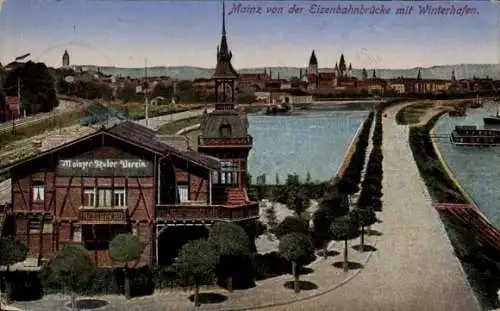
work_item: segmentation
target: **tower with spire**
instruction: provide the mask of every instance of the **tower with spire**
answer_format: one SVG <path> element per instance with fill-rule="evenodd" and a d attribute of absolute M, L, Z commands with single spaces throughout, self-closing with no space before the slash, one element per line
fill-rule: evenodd
<path fill-rule="evenodd" d="M 309 61 L 307 72 L 307 74 L 312 74 L 317 75 L 318 73 L 318 63 L 317 58 L 315 54 L 315 51 L 313 50 L 311 55 Z"/>
<path fill-rule="evenodd" d="M 252 139 L 248 132 L 248 120 L 246 114 L 234 109 L 234 83 L 238 76 L 231 63 L 232 54 L 229 49 L 227 43 L 225 24 L 225 5 L 223 0 L 222 31 L 222 37 L 220 45 L 217 50 L 217 63 L 213 78 L 215 83 L 216 99 L 215 111 L 203 114 L 200 127 L 201 134 L 198 139 L 198 151 L 220 159 L 221 166 L 219 171 L 214 171 L 211 177 L 213 185 L 214 205 L 223 202 L 228 198 L 239 204 L 245 204 L 250 203 L 245 191 L 247 176 L 247 160 L 248 154 L 252 147 Z M 231 92 L 231 98 L 225 94 L 230 86 Z"/>
<path fill-rule="evenodd" d="M 70 59 L 69 54 L 66 49 L 62 57 L 62 67 L 65 68 L 69 68 L 70 64 Z"/>
<path fill-rule="evenodd" d="M 309 60 L 309 63 L 306 72 L 308 79 L 309 84 L 309 88 L 314 89 L 318 88 L 318 81 L 319 83 L 318 76 L 318 63 L 317 58 L 315 54 L 315 51 L 313 50 Z"/>
<path fill-rule="evenodd" d="M 451 81 L 456 81 L 455 71 L 453 68 L 451 75 Z"/>
<path fill-rule="evenodd" d="M 225 13 L 225 3 L 223 0 L 222 19 L 222 35 L 220 44 L 217 48 L 217 62 L 214 74 L 212 77 L 215 83 L 215 95 L 216 103 L 222 102 L 226 103 L 228 101 L 234 102 L 235 90 L 235 82 L 239 75 L 238 74 L 231 64 L 232 54 L 228 47 L 226 32 Z M 232 109 L 233 105 L 228 105 L 228 109 Z M 230 91 L 230 97 L 226 94 L 229 89 Z"/>
<path fill-rule="evenodd" d="M 421 71 L 419 68 L 417 75 L 417 92 L 420 93 L 421 93 L 423 89 L 422 80 Z"/>

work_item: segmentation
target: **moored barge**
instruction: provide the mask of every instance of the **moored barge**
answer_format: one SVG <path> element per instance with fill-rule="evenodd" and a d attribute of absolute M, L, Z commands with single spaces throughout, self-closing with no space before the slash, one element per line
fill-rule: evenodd
<path fill-rule="evenodd" d="M 452 132 L 450 138 L 451 143 L 462 146 L 500 146 L 500 130 L 483 129 L 479 129 L 475 126 L 456 126 Z"/>

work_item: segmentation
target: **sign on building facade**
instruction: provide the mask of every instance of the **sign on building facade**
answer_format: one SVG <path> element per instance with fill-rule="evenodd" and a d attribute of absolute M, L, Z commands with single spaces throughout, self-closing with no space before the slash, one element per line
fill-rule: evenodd
<path fill-rule="evenodd" d="M 57 174 L 65 176 L 152 176 L 153 172 L 153 168 L 150 162 L 140 159 L 62 159 L 58 161 L 57 170 Z"/>

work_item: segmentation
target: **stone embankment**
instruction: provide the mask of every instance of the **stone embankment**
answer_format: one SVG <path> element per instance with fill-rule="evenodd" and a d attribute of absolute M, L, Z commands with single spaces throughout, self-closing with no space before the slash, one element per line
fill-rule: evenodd
<path fill-rule="evenodd" d="M 166 115 L 150 118 L 148 120 L 144 119 L 135 121 L 134 122 L 143 126 L 147 126 L 153 130 L 157 130 L 163 125 L 171 123 L 177 121 L 190 118 L 197 117 L 201 116 L 205 109 L 196 109 L 198 110 L 193 110 L 181 112 L 173 114 Z M 212 112 L 215 108 L 208 108 L 207 111 L 208 113 Z"/>

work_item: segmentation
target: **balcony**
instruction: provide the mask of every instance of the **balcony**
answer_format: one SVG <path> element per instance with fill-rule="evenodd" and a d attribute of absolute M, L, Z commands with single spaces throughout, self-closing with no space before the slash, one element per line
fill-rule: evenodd
<path fill-rule="evenodd" d="M 128 220 L 128 212 L 127 207 L 115 207 L 111 208 L 93 207 L 79 207 L 79 217 L 80 223 L 85 224 L 127 224 Z"/>
<path fill-rule="evenodd" d="M 157 219 L 167 221 L 236 221 L 255 218 L 259 218 L 259 203 L 252 203 L 241 205 L 214 205 L 191 203 L 164 205 L 157 205 Z"/>
<path fill-rule="evenodd" d="M 232 146 L 251 146 L 253 143 L 253 139 L 251 135 L 247 135 L 246 137 L 240 137 L 218 138 L 214 138 L 204 137 L 200 135 L 199 137 L 198 135 L 198 146 L 206 146 L 215 147 L 219 146 L 223 147 Z"/>

